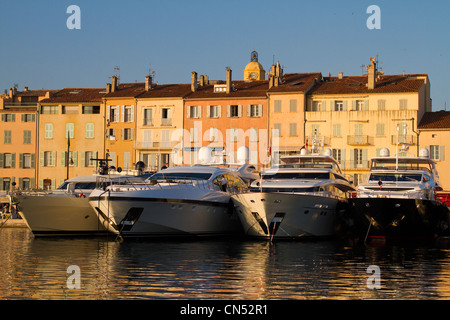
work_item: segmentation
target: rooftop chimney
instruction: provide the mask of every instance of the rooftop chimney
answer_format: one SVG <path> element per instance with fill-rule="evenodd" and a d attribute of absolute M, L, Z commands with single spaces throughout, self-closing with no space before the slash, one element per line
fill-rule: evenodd
<path fill-rule="evenodd" d="M 152 89 L 152 77 L 150 76 L 146 76 L 145 79 L 145 91 L 150 91 L 148 90 Z"/>
<path fill-rule="evenodd" d="M 201 87 L 205 85 L 205 79 L 204 75 L 201 75 L 200 78 L 200 85 Z"/>
<path fill-rule="evenodd" d="M 198 85 L 197 80 L 197 73 L 194 71 L 192 71 L 191 74 L 191 90 L 192 92 L 196 92 L 197 90 Z"/>
<path fill-rule="evenodd" d="M 112 76 L 111 92 L 116 92 L 118 88 L 117 80 L 117 76 Z"/>
<path fill-rule="evenodd" d="M 232 71 L 228 66 L 226 69 L 227 74 L 226 75 L 226 92 L 227 94 L 231 92 L 232 76 Z"/>
<path fill-rule="evenodd" d="M 376 67 L 375 58 L 370 58 L 371 62 L 371 63 L 368 67 L 368 80 L 367 85 L 368 89 L 374 89 L 376 86 L 376 76 L 377 72 Z"/>
<path fill-rule="evenodd" d="M 111 91 L 111 85 L 112 84 L 108 83 L 106 85 L 106 93 L 110 93 Z"/>
<path fill-rule="evenodd" d="M 25 86 L 24 88 L 24 92 L 28 92 L 28 86 Z"/>
<path fill-rule="evenodd" d="M 341 79 L 343 79 L 343 72 L 339 72 L 338 74 L 338 78 Z"/>

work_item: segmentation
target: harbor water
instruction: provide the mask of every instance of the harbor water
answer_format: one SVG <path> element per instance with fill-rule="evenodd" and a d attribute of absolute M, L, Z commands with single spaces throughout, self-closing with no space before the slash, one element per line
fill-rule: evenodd
<path fill-rule="evenodd" d="M 225 238 L 217 239 L 133 240 L 117 241 L 114 236 L 86 238 L 74 238 L 34 237 L 27 228 L 1 228 L 0 233 L 0 300 L 34 299 L 39 300 L 134 300 L 146 299 L 167 300 L 222 300 L 309 300 L 322 299 L 345 300 L 363 300 L 384 299 L 433 300 L 450 298 L 450 245 L 420 244 L 349 245 L 346 241 L 336 240 L 304 241 L 285 241 L 273 242 Z M 72 270 L 77 270 L 77 282 L 71 280 L 76 273 Z M 375 265 L 379 272 L 372 272 Z"/>

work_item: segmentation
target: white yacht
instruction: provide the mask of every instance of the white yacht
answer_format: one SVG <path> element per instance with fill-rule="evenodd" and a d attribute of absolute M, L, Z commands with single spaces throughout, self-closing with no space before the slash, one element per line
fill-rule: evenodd
<path fill-rule="evenodd" d="M 164 237 L 169 236 L 206 236 L 242 233 L 242 228 L 233 208 L 230 198 L 232 190 L 240 190 L 248 186 L 239 174 L 244 172 L 246 167 L 237 170 L 225 167 L 216 167 L 203 165 L 172 167 L 159 171 L 146 180 L 146 185 L 105 186 L 101 189 L 94 190 L 89 197 L 89 203 L 98 214 L 100 222 L 110 230 L 123 237 L 142 236 Z"/>
<path fill-rule="evenodd" d="M 18 203 L 19 213 L 35 236 L 52 236 L 75 235 L 89 235 L 104 234 L 108 232 L 106 228 L 99 222 L 96 214 L 92 209 L 88 201 L 88 197 L 95 188 L 98 175 L 85 175 L 76 177 L 66 180 L 63 184 L 53 191 L 27 192 L 20 193 L 15 196 Z M 107 175 L 117 183 L 126 178 L 122 175 Z M 144 180 L 137 177 L 135 178 L 142 182 Z M 127 177 L 127 181 L 131 178 Z"/>
<path fill-rule="evenodd" d="M 442 189 L 439 184 L 438 175 L 434 161 L 429 158 L 429 153 L 427 149 L 419 150 L 419 157 L 402 157 L 398 156 L 390 157 L 388 149 L 384 148 L 380 151 L 380 156 L 371 159 L 371 167 L 367 182 L 358 186 L 356 197 L 350 199 L 351 209 L 350 223 L 353 227 L 352 233 L 364 239 L 371 238 L 432 238 L 442 235 L 448 235 L 449 229 L 449 209 L 437 197 L 436 192 Z"/>
<path fill-rule="evenodd" d="M 314 154 L 309 154 L 302 148 L 302 153 L 297 155 L 281 157 L 283 163 L 262 173 L 261 179 L 253 182 L 249 191 L 233 195 L 232 199 L 244 228 L 245 235 L 266 238 L 293 238 L 334 236 L 336 232 L 336 222 L 339 211 L 346 209 L 346 193 L 356 189 L 344 177 L 336 160 L 332 158 L 328 149 L 324 155 Z"/>

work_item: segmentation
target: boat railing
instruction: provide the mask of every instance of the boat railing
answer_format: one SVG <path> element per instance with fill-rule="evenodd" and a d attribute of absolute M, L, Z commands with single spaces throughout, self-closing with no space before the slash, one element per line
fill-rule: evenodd
<path fill-rule="evenodd" d="M 430 199 L 428 200 L 434 199 L 433 191 L 428 189 L 421 190 L 410 190 L 406 191 L 392 190 L 358 190 L 355 197 L 358 198 L 393 198 L 416 199 Z"/>
<path fill-rule="evenodd" d="M 222 191 L 230 193 L 235 193 L 240 192 L 247 187 L 245 186 L 235 184 L 222 186 L 216 181 L 207 180 L 199 178 L 172 177 L 165 179 L 136 181 L 136 179 L 130 179 L 126 177 L 119 179 L 116 178 L 112 179 L 101 176 L 97 178 L 97 184 L 96 188 L 99 189 L 117 191 L 124 191 L 141 190 L 145 189 L 152 190 L 159 189 L 163 190 L 172 189 L 179 189 L 188 190 L 199 189 L 215 191 Z"/>

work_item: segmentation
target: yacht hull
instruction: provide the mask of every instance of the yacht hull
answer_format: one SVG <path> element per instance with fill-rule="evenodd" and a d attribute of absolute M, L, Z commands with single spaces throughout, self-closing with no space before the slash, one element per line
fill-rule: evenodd
<path fill-rule="evenodd" d="M 43 195 L 18 195 L 16 197 L 19 203 L 19 213 L 26 222 L 33 234 L 37 236 L 62 235 L 94 235 L 107 233 L 107 231 L 99 222 L 96 214 L 90 206 L 87 198 L 81 198 L 71 195 Z"/>
<path fill-rule="evenodd" d="M 441 236 L 449 235 L 449 209 L 444 205 L 438 201 L 432 200 L 399 198 L 355 198 L 349 199 L 351 207 L 349 219 L 345 225 L 350 226 L 349 234 L 354 235 L 361 239 L 374 238 L 380 237 L 390 239 L 433 238 Z"/>
<path fill-rule="evenodd" d="M 122 194 L 114 194 L 90 197 L 90 204 L 98 214 L 100 221 L 112 231 L 124 237 L 161 237 L 184 236 L 212 236 L 236 234 L 243 233 L 239 220 L 234 211 L 229 196 L 223 196 L 219 199 L 185 199 L 181 197 L 171 197 L 175 191 L 165 190 L 160 195 L 155 191 L 147 196 L 141 196 Z"/>
<path fill-rule="evenodd" d="M 253 237 L 272 239 L 316 237 L 329 237 L 336 235 L 336 224 L 338 211 L 345 206 L 342 200 L 335 198 L 301 194 L 268 193 L 262 192 L 252 192 L 233 195 L 232 199 L 246 235 Z"/>

